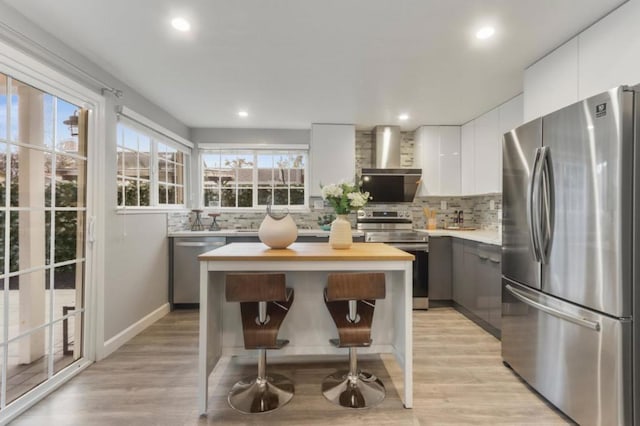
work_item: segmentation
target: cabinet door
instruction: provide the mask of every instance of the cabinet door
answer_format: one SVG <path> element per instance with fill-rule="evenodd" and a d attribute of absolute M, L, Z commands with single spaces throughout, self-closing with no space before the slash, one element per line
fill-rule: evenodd
<path fill-rule="evenodd" d="M 523 95 L 521 94 L 502 104 L 499 108 L 499 132 L 500 138 L 505 133 L 523 124 Z"/>
<path fill-rule="evenodd" d="M 478 259 L 477 254 L 476 243 L 468 241 L 464 241 L 463 258 L 463 274 L 461 298 L 460 304 L 468 310 L 477 316 L 480 316 L 480 313 L 478 301 L 477 280 L 478 282 L 477 271 Z"/>
<path fill-rule="evenodd" d="M 476 193 L 480 194 L 501 192 L 502 164 L 501 148 L 502 142 L 498 129 L 499 121 L 499 116 L 498 109 L 494 109 L 479 117 L 475 121 L 475 169 Z"/>
<path fill-rule="evenodd" d="M 475 182 L 475 122 L 471 121 L 461 127 L 461 194 L 466 195 L 472 195 L 476 193 Z"/>
<path fill-rule="evenodd" d="M 422 170 L 422 179 L 416 195 L 421 196 L 440 195 L 440 131 L 439 126 L 422 126 L 416 130 L 414 145 L 414 165 Z"/>
<path fill-rule="evenodd" d="M 489 323 L 497 329 L 501 330 L 502 303 L 501 280 L 501 248 L 496 246 L 492 246 L 489 253 L 488 285 L 489 295 Z"/>
<path fill-rule="evenodd" d="M 578 37 L 576 36 L 525 70 L 524 77 L 524 121 L 527 122 L 578 101 Z M 604 61 L 603 66 L 612 68 L 611 64 Z"/>
<path fill-rule="evenodd" d="M 476 290 L 476 307 L 477 315 L 484 320 L 500 331 L 501 313 L 501 284 L 500 267 L 501 255 L 500 248 L 496 246 L 481 244 L 477 244 L 477 251 L 478 260 L 476 272 L 477 277 Z"/>
<path fill-rule="evenodd" d="M 452 238 L 452 295 L 453 301 L 461 305 L 462 305 L 464 285 L 464 241 L 457 238 Z"/>
<path fill-rule="evenodd" d="M 637 23 L 640 15 L 640 4 L 636 2 L 627 2 L 585 30 L 579 35 L 578 52 L 578 64 L 579 76 L 578 99 L 584 99 L 622 84 L 637 84 L 640 73 L 640 57 L 637 53 L 638 40 L 640 40 L 640 27 Z"/>
<path fill-rule="evenodd" d="M 355 176 L 355 126 L 346 124 L 313 124 L 311 131 L 311 141 L 309 159 L 309 171 L 310 175 L 309 186 L 309 196 L 321 196 L 320 186 L 341 181 L 353 181 Z"/>
<path fill-rule="evenodd" d="M 450 237 L 430 237 L 429 242 L 428 271 L 428 290 L 429 300 L 452 300 L 452 245 Z"/>
<path fill-rule="evenodd" d="M 460 140 L 461 130 L 459 126 L 440 126 L 440 147 L 439 168 L 440 174 L 439 178 L 440 182 L 440 195 L 460 195 L 461 191 L 460 146 Z"/>

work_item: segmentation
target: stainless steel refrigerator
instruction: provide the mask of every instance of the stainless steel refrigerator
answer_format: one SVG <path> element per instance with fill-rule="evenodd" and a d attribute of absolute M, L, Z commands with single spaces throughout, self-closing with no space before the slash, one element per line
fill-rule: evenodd
<path fill-rule="evenodd" d="M 637 316 L 640 312 L 640 150 L 637 134 L 640 130 L 640 86 L 616 88 L 522 125 L 503 136 L 503 154 L 502 356 L 505 363 L 549 401 L 581 425 L 640 425 L 640 331 Z"/>

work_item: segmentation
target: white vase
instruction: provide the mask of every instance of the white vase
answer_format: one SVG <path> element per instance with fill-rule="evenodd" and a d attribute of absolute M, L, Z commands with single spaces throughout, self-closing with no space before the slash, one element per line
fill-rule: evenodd
<path fill-rule="evenodd" d="M 337 218 L 332 222 L 329 239 L 329 245 L 334 249 L 347 249 L 351 247 L 353 243 L 351 225 L 347 215 L 337 215 Z"/>
<path fill-rule="evenodd" d="M 261 242 L 273 249 L 283 249 L 287 247 L 297 239 L 298 233 L 297 227 L 291 215 L 287 214 L 282 217 L 274 217 L 273 215 L 267 214 L 261 224 L 258 231 L 258 236 Z"/>

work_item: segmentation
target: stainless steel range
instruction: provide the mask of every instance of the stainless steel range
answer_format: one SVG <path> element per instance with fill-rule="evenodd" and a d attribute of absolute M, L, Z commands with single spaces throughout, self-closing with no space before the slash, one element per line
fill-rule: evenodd
<path fill-rule="evenodd" d="M 382 210 L 366 209 L 357 211 L 357 223 L 356 228 L 364 232 L 365 242 L 379 242 L 386 243 L 414 255 L 415 259 L 413 263 L 413 309 L 428 309 L 428 234 L 416 232 L 413 229 L 411 212 L 407 210 Z"/>

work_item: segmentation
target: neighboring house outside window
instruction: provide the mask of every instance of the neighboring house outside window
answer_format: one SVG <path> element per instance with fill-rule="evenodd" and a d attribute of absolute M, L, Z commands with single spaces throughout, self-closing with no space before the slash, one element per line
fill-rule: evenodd
<path fill-rule="evenodd" d="M 300 149 L 279 149 L 275 150 L 263 149 L 209 149 L 201 151 L 202 189 L 203 207 L 228 209 L 239 208 L 261 208 L 270 205 L 299 209 L 307 207 L 305 181 L 308 151 Z"/>
<path fill-rule="evenodd" d="M 179 147 L 175 144 L 152 131 L 146 131 L 135 126 L 124 122 L 119 122 L 117 126 L 117 156 L 118 166 L 117 175 L 118 191 L 117 204 L 119 208 L 134 207 L 153 207 L 157 208 L 176 207 L 184 208 L 186 204 L 185 198 L 186 190 L 186 166 L 189 156 L 188 149 Z"/>

